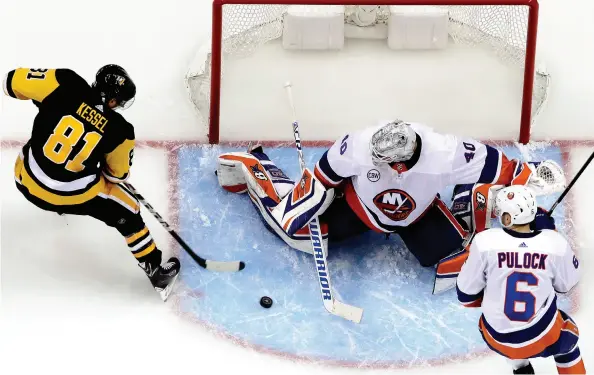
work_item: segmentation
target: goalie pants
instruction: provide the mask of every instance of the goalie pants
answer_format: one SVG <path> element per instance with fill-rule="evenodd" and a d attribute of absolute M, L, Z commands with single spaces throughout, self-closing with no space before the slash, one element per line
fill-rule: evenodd
<path fill-rule="evenodd" d="M 49 203 L 30 193 L 28 189 L 17 180 L 16 185 L 18 189 L 27 200 L 39 208 L 62 215 L 64 214 L 85 216 L 89 216 L 101 221 L 107 225 L 116 229 L 120 234 L 124 236 L 131 252 L 139 262 L 147 262 L 155 266 L 160 265 L 162 256 L 161 251 L 157 249 L 156 245 L 140 214 L 140 206 L 138 200 L 123 186 L 106 181 L 105 188 L 102 192 L 84 203 L 71 205 L 56 205 Z"/>
<path fill-rule="evenodd" d="M 467 234 L 440 199 L 436 198 L 434 202 L 418 220 L 406 227 L 398 228 L 394 233 L 399 235 L 408 249 L 416 258 L 423 267 L 434 266 L 442 259 L 454 252 L 461 249 L 464 238 Z M 320 216 L 320 220 L 328 225 L 329 243 L 340 242 L 359 235 L 370 230 L 356 215 L 343 197 L 337 197 L 326 211 Z"/>

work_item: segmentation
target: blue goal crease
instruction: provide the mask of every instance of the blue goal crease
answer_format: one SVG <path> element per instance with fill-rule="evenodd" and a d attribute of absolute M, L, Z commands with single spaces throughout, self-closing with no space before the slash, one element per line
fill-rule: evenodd
<path fill-rule="evenodd" d="M 364 308 L 363 321 L 358 325 L 327 313 L 323 306 L 311 255 L 291 249 L 267 230 L 247 196 L 227 192 L 220 188 L 215 173 L 217 156 L 223 152 L 244 151 L 237 148 L 214 146 L 186 146 L 179 150 L 179 204 L 180 235 L 205 257 L 217 260 L 244 259 L 247 268 L 237 273 L 206 272 L 191 265 L 191 259 L 182 254 L 182 283 L 194 292 L 182 296 L 180 305 L 183 311 L 211 324 L 231 335 L 261 347 L 298 356 L 367 364 L 393 362 L 413 365 L 467 354 L 487 349 L 477 329 L 480 310 L 460 307 L 453 290 L 440 295 L 432 295 L 434 268 L 422 268 L 396 235 L 387 240 L 382 236 L 370 232 L 344 246 L 329 249 L 329 266 L 334 288 L 341 301 Z M 300 176 L 296 151 L 290 147 L 265 149 L 272 160 L 292 178 Z M 539 160 L 552 159 L 562 164 L 560 148 L 550 146 L 538 153 Z M 326 148 L 304 148 L 307 165 L 313 167 Z M 274 302 L 272 308 L 264 309 L 258 304 L 261 296 L 270 296 Z M 549 208 L 558 196 L 539 197 L 539 205 Z M 520 157 L 519 151 L 514 147 L 503 147 L 509 158 Z M 562 204 L 554 213 L 557 223 L 563 223 L 564 209 Z M 452 192 L 450 187 L 440 194 L 447 204 Z M 569 300 L 560 298 L 560 308 L 569 307 Z"/>

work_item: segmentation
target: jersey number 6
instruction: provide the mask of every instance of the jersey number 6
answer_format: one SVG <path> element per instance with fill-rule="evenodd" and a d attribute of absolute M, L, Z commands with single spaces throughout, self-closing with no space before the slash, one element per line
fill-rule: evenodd
<path fill-rule="evenodd" d="M 507 277 L 506 296 L 504 304 L 504 313 L 510 321 L 521 322 L 527 322 L 534 316 L 536 309 L 536 298 L 531 292 L 518 290 L 519 283 L 522 283 L 528 286 L 538 286 L 538 279 L 533 273 L 514 272 Z"/>
<path fill-rule="evenodd" d="M 44 155 L 50 160 L 56 164 L 64 164 L 69 158 L 75 145 L 79 142 L 82 136 L 85 143 L 80 151 L 70 160 L 65 164 L 65 169 L 71 172 L 81 172 L 85 167 L 83 164 L 89 157 L 94 149 L 102 138 L 101 134 L 94 132 L 85 133 L 85 129 L 83 123 L 70 115 L 68 115 L 61 118 L 61 119 L 46 142 L 43 148 Z"/>

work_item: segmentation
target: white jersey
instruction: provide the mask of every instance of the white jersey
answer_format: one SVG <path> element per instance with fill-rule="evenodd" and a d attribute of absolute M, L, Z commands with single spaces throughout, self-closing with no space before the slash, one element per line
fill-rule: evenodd
<path fill-rule="evenodd" d="M 510 183 L 502 179 L 511 179 L 513 168 L 508 168 L 512 163 L 498 150 L 471 139 L 460 139 L 455 136 L 436 133 L 430 128 L 420 124 L 409 124 L 417 134 L 417 145 L 420 149 L 409 162 L 375 166 L 372 161 L 370 146 L 371 137 L 379 127 L 373 127 L 343 136 L 325 153 L 317 164 L 315 170 L 316 177 L 327 187 L 336 187 L 346 179 L 345 194 L 351 208 L 366 225 L 379 232 L 393 232 L 399 227 L 407 226 L 419 218 L 433 203 L 439 191 L 449 185 L 457 184 L 486 183 Z"/>
<path fill-rule="evenodd" d="M 470 248 L 470 254 L 458 277 L 457 283 L 458 299 L 468 307 L 482 307 L 483 315 L 479 323 L 483 336 L 489 345 L 508 357 L 525 358 L 539 353 L 557 340 L 562 329 L 567 330 L 568 323 L 558 311 L 556 303 L 556 293 L 566 293 L 577 284 L 579 277 L 579 262 L 566 239 L 556 231 L 546 230 L 529 233 L 520 233 L 505 229 L 497 228 L 484 231 L 476 235 Z"/>

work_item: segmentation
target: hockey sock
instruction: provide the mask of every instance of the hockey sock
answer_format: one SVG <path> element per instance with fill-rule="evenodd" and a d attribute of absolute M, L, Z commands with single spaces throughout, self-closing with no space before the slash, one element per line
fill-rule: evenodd
<path fill-rule="evenodd" d="M 160 266 L 161 258 L 161 251 L 157 249 L 156 245 L 146 225 L 143 229 L 126 237 L 126 241 L 130 250 L 139 263 L 147 262 L 156 267 Z"/>
<path fill-rule="evenodd" d="M 572 351 L 566 354 L 558 355 L 554 356 L 557 368 L 559 374 L 586 374 L 584 363 L 582 359 L 580 351 L 578 346 L 576 345 Z"/>

